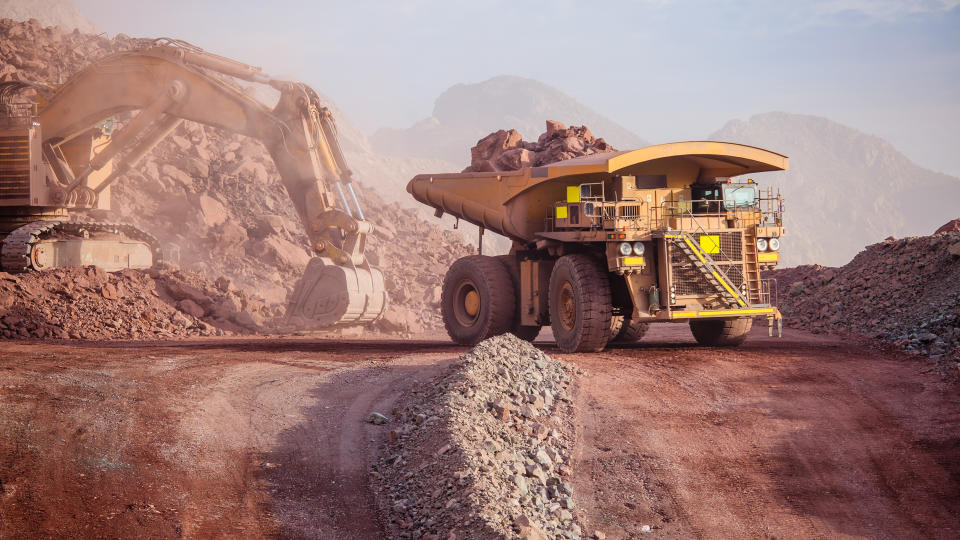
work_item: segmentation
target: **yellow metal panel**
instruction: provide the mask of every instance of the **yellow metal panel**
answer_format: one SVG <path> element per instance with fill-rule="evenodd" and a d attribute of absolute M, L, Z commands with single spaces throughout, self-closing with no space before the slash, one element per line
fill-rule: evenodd
<path fill-rule="evenodd" d="M 712 315 L 741 315 L 772 313 L 774 308 L 762 308 L 760 309 L 727 310 L 719 311 L 702 311 L 698 314 L 707 316 Z"/>
<path fill-rule="evenodd" d="M 644 265 L 645 262 L 643 257 L 623 257 L 623 265 Z"/>
<path fill-rule="evenodd" d="M 566 191 L 567 196 L 565 200 L 569 203 L 576 203 L 580 202 L 580 191 L 579 186 L 567 186 Z"/>
<path fill-rule="evenodd" d="M 775 262 L 779 261 L 779 254 L 776 252 L 764 252 L 758 254 L 758 262 Z"/>
<path fill-rule="evenodd" d="M 699 243 L 702 250 L 706 253 L 711 254 L 715 254 L 720 252 L 719 239 L 719 235 L 704 235 L 699 237 Z"/>
<path fill-rule="evenodd" d="M 567 219 L 568 217 L 568 211 L 567 206 L 560 206 L 556 208 L 556 218 L 559 219 Z"/>
<path fill-rule="evenodd" d="M 692 318 L 699 317 L 722 316 L 728 315 L 732 316 L 745 315 L 753 315 L 774 313 L 774 308 L 756 308 L 752 309 L 728 310 L 709 311 L 689 312 L 675 312 L 671 314 L 671 318 Z"/>

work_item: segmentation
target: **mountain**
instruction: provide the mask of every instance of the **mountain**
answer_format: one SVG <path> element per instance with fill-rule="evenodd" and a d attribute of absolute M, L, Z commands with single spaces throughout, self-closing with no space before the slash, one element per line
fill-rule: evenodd
<path fill-rule="evenodd" d="M 73 0 L 0 0 L 0 18 L 7 18 L 17 21 L 26 21 L 30 19 L 36 19 L 44 26 L 58 26 L 68 31 L 77 29 L 85 33 L 98 33 L 99 31 L 81 12 Z"/>
<path fill-rule="evenodd" d="M 479 139 L 496 130 L 514 128 L 528 140 L 534 140 L 543 132 L 546 120 L 556 120 L 567 125 L 584 124 L 615 147 L 623 149 L 647 146 L 647 141 L 560 91 L 536 80 L 503 75 L 475 84 L 458 84 L 443 92 L 436 100 L 432 116 L 406 129 L 380 129 L 370 138 L 375 152 L 391 155 L 416 156 L 439 158 L 458 164 L 457 171 L 470 164 L 470 149 Z"/>
<path fill-rule="evenodd" d="M 709 138 L 767 148 L 790 157 L 790 170 L 782 173 L 765 173 L 756 177 L 759 183 L 779 188 L 786 200 L 785 224 L 787 229 L 783 252 L 785 266 L 809 263 L 837 266 L 845 264 L 865 246 L 878 242 L 889 236 L 899 237 L 931 234 L 937 227 L 957 216 L 960 205 L 960 178 L 924 169 L 911 161 L 883 139 L 834 122 L 826 118 L 777 112 L 755 115 L 746 121 L 732 120 Z"/>

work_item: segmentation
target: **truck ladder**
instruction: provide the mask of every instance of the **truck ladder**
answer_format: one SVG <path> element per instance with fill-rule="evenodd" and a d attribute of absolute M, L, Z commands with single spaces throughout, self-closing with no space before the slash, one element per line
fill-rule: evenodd
<path fill-rule="evenodd" d="M 672 239 L 674 243 L 707 281 L 731 307 L 745 307 L 750 304 L 749 300 L 742 295 L 739 290 L 731 284 L 730 280 L 722 270 L 716 265 L 711 257 L 704 250 L 699 247 L 693 237 L 683 231 L 673 231 L 665 237 Z"/>
<path fill-rule="evenodd" d="M 752 304 L 757 304 L 761 302 L 762 286 L 759 268 L 758 251 L 756 243 L 757 239 L 754 228 L 749 227 L 744 230 L 743 235 L 745 244 L 744 251 L 745 282 L 747 285 L 747 292 Z"/>

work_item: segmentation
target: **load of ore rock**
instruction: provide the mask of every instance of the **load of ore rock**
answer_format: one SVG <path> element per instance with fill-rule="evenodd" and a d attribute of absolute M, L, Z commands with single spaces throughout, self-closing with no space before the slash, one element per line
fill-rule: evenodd
<path fill-rule="evenodd" d="M 535 167 L 577 157 L 599 153 L 617 152 L 602 138 L 595 138 L 586 126 L 575 126 L 567 127 L 558 121 L 546 120 L 546 133 L 541 134 L 536 142 L 523 141 L 521 135 L 514 129 L 497 131 L 479 140 L 476 146 L 471 149 L 471 165 L 462 172 L 485 172 L 510 171 L 528 167 Z"/>

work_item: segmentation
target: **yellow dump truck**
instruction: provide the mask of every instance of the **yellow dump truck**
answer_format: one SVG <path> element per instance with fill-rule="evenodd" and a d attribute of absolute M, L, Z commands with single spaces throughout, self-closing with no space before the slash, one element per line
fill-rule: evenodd
<path fill-rule="evenodd" d="M 783 198 L 771 189 L 761 189 L 748 174 L 788 169 L 788 157 L 759 148 L 724 142 L 701 141 L 664 144 L 635 150 L 591 155 L 541 166 L 503 172 L 417 175 L 406 187 L 415 199 L 436 209 L 437 217 L 447 213 L 481 227 L 481 254 L 461 258 L 452 265 L 443 282 L 441 307 L 447 331 L 455 342 L 468 345 L 507 331 L 532 341 L 544 325 L 550 325 L 559 348 L 565 352 L 602 350 L 608 343 L 638 341 L 652 322 L 687 322 L 699 344 L 730 347 L 743 343 L 755 317 L 766 317 L 771 332 L 781 330 L 781 317 L 772 300 L 770 284 L 759 273 L 778 264 L 783 229 Z M 492 230 L 514 241 L 509 255 L 482 256 L 482 231 Z"/>

